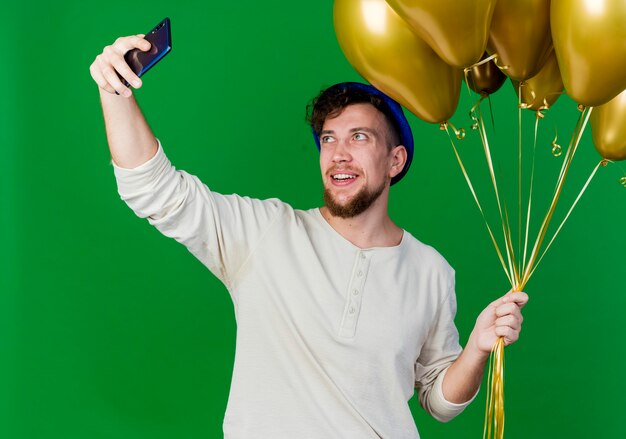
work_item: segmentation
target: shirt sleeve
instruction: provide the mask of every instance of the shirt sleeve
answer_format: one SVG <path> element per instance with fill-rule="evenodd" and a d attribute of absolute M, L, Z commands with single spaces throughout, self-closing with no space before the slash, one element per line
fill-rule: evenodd
<path fill-rule="evenodd" d="M 459 336 L 454 321 L 456 310 L 456 297 L 454 291 L 454 281 L 452 277 L 450 290 L 440 307 L 438 314 L 421 351 L 415 367 L 416 386 L 420 403 L 424 409 L 436 419 L 442 422 L 447 422 L 459 414 L 472 402 L 476 395 L 467 402 L 459 404 L 453 403 L 445 399 L 443 392 L 442 384 L 447 370 L 460 354 L 462 349 L 458 342 Z"/>
<path fill-rule="evenodd" d="M 258 200 L 236 195 L 223 195 L 212 192 L 196 177 L 176 169 L 167 158 L 159 141 L 157 153 L 147 162 L 133 169 L 122 168 L 113 163 L 114 170 L 120 196 L 139 217 L 145 218 L 163 234 L 180 242 L 208 268 L 216 276 L 229 287 L 263 233 L 277 217 L 282 205 L 278 200 Z"/>

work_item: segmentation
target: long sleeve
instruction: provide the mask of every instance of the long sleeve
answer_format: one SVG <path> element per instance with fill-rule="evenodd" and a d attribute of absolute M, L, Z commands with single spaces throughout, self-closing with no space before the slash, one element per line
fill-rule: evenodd
<path fill-rule="evenodd" d="M 120 196 L 139 217 L 145 218 L 166 236 L 173 238 L 184 245 L 214 274 L 230 287 L 239 270 L 266 229 L 273 222 L 282 206 L 278 200 L 258 200 L 236 195 L 223 195 L 212 192 L 196 177 L 182 171 L 176 170 L 167 158 L 159 142 L 158 151 L 151 160 L 134 169 L 124 169 L 113 164 Z"/>
<path fill-rule="evenodd" d="M 458 332 L 454 323 L 454 319 L 456 312 L 456 299 L 454 291 L 454 283 L 453 280 L 447 295 L 441 304 L 438 315 L 431 329 L 426 342 L 423 347 L 415 367 L 416 383 L 420 403 L 424 409 L 436 419 L 443 422 L 447 422 L 462 412 L 471 402 L 475 397 L 465 403 L 457 404 L 446 400 L 443 394 L 443 380 L 448 369 L 460 354 L 461 348 L 458 342 Z"/>

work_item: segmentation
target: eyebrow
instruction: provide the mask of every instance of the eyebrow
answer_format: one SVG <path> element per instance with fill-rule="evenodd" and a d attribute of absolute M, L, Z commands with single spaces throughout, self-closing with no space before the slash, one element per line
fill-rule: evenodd
<path fill-rule="evenodd" d="M 360 131 L 369 133 L 373 135 L 375 135 L 378 133 L 374 130 L 366 127 L 355 127 L 357 128 L 352 128 L 350 131 L 351 133 L 358 132 Z"/>
<path fill-rule="evenodd" d="M 351 129 L 350 130 L 351 133 L 358 132 L 366 132 L 376 136 L 377 132 L 376 131 L 366 127 L 356 127 Z M 333 130 L 321 130 L 320 135 L 330 134 L 334 134 L 336 132 Z"/>

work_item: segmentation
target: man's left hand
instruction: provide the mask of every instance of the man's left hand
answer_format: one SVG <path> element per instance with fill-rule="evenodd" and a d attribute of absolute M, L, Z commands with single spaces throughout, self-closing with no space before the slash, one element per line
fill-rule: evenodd
<path fill-rule="evenodd" d="M 489 354 L 498 338 L 499 337 L 504 337 L 505 346 L 514 343 L 519 337 L 523 320 L 521 310 L 528 301 L 528 295 L 523 292 L 508 292 L 507 294 L 494 301 L 483 310 L 478 317 L 474 328 L 468 342 L 468 347 L 471 346 L 483 353 Z"/>

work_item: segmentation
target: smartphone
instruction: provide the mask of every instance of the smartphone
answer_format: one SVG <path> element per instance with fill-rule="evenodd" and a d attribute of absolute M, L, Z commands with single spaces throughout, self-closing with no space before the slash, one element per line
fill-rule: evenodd
<path fill-rule="evenodd" d="M 147 34 L 145 35 L 145 39 L 151 43 L 151 47 L 146 53 L 138 49 L 133 49 L 125 54 L 125 60 L 135 74 L 140 77 L 143 75 L 166 55 L 172 50 L 170 19 L 166 17 Z M 128 88 L 130 84 L 122 78 L 122 81 Z"/>

